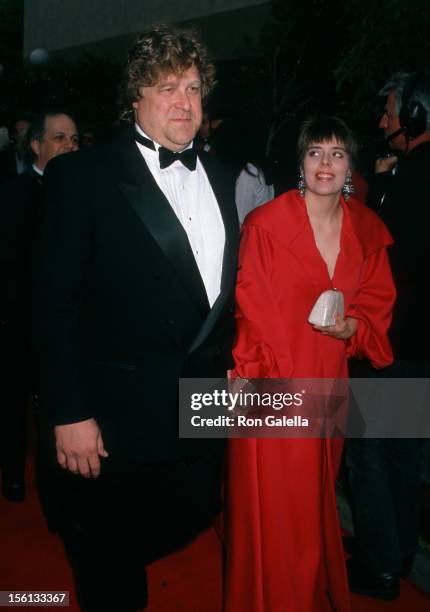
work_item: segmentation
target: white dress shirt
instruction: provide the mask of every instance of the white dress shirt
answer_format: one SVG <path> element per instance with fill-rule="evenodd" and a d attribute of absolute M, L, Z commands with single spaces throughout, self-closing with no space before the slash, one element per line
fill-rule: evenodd
<path fill-rule="evenodd" d="M 44 172 L 44 171 L 39 168 L 35 163 L 32 164 L 32 168 L 39 176 L 43 176 Z"/>
<path fill-rule="evenodd" d="M 198 158 L 195 172 L 191 171 L 178 160 L 166 168 L 160 170 L 158 155 L 159 145 L 154 141 L 155 151 L 139 143 L 136 143 L 152 175 L 171 206 L 186 233 L 205 287 L 210 307 L 214 304 L 220 292 L 223 258 L 225 242 L 225 229 L 219 207 L 203 166 Z M 147 134 L 136 124 L 136 128 L 140 134 L 151 140 Z"/>

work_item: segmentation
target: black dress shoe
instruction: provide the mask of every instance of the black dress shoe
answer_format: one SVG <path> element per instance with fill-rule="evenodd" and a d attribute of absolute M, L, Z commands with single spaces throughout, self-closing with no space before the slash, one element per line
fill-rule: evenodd
<path fill-rule="evenodd" d="M 371 572 L 353 558 L 347 561 L 347 567 L 349 586 L 350 591 L 357 594 L 384 600 L 392 600 L 398 598 L 400 593 L 400 579 L 398 575 L 390 572 L 374 573 Z"/>
<path fill-rule="evenodd" d="M 3 480 L 2 487 L 2 494 L 7 500 L 15 502 L 22 502 L 25 498 L 25 486 L 24 482 L 15 482 L 6 480 Z"/>
<path fill-rule="evenodd" d="M 406 579 L 409 575 L 412 569 L 414 564 L 415 556 L 413 555 L 406 555 L 402 557 L 402 568 L 401 577 Z"/>
<path fill-rule="evenodd" d="M 140 592 L 136 600 L 138 612 L 144 611 L 147 607 L 148 603 L 147 580 L 146 569 L 145 572 L 143 582 L 142 586 L 141 584 Z"/>
<path fill-rule="evenodd" d="M 144 611 L 146 609 L 148 601 L 147 596 L 146 596 L 143 594 L 141 598 L 137 601 L 137 608 L 138 612 Z"/>

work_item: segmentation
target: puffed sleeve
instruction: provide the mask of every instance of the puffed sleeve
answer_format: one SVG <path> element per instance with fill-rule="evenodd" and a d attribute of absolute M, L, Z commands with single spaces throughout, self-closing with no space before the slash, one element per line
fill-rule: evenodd
<path fill-rule="evenodd" d="M 269 233 L 253 225 L 245 225 L 242 233 L 239 257 L 238 283 L 236 292 L 237 308 L 236 314 L 237 326 L 237 335 L 233 353 L 236 368 L 231 375 L 245 378 L 273 378 L 289 376 L 293 368 L 284 327 L 271 278 L 276 245 Z"/>
<path fill-rule="evenodd" d="M 361 281 L 353 302 L 347 309 L 346 315 L 358 319 L 357 331 L 347 343 L 347 354 L 358 358 L 367 357 L 376 369 L 390 365 L 393 360 L 392 348 L 387 333 L 391 322 L 393 306 L 396 298 L 396 292 L 386 248 L 381 248 L 368 256 L 365 261 Z"/>

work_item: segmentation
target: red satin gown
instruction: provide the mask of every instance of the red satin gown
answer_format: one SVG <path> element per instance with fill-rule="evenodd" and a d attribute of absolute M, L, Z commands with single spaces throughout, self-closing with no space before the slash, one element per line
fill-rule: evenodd
<path fill-rule="evenodd" d="M 391 348 L 386 334 L 390 321 L 395 292 L 386 250 L 392 240 L 381 220 L 357 200 L 341 201 L 344 210 L 339 251 L 333 278 L 329 277 L 326 265 L 317 248 L 303 198 L 294 190 L 253 211 L 246 219 L 242 232 L 237 297 L 238 334 L 234 350 L 235 375 L 245 378 L 347 378 L 347 356 L 367 356 L 377 368 L 392 362 Z M 343 441 L 336 439 L 232 439 L 229 444 L 229 470 L 227 482 L 227 544 L 224 612 L 346 612 L 350 610 L 348 589 L 335 496 L 335 483 Z M 358 329 L 352 340 L 345 342 L 317 333 L 306 320 L 313 306 L 322 291 L 335 288 L 344 293 L 346 315 L 358 318 Z"/>

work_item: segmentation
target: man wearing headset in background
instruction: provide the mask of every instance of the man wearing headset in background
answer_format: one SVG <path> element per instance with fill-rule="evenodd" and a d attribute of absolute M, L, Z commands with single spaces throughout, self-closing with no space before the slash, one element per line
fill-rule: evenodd
<path fill-rule="evenodd" d="M 398 294 L 390 334 L 395 360 L 392 366 L 379 372 L 362 370 L 358 377 L 407 378 L 428 378 L 430 374 L 430 328 L 428 321 L 429 292 L 427 279 L 430 256 L 430 72 L 411 74 L 401 72 L 394 75 L 378 93 L 386 98 L 385 110 L 378 126 L 384 130 L 386 141 L 396 154 L 376 161 L 375 174 L 369 181 L 368 204 L 381 216 L 394 238 L 394 246 L 389 249 L 390 260 Z M 401 438 L 402 432 L 398 432 L 400 439 L 352 439 L 348 441 L 347 461 L 350 469 L 351 490 L 355 507 L 355 524 L 358 541 L 358 549 L 349 566 L 350 589 L 354 592 L 383 599 L 395 599 L 399 594 L 400 578 L 408 575 L 412 568 L 417 547 L 420 523 L 420 476 L 421 440 Z M 412 400 L 411 406 L 405 406 L 405 413 L 418 407 Z"/>

